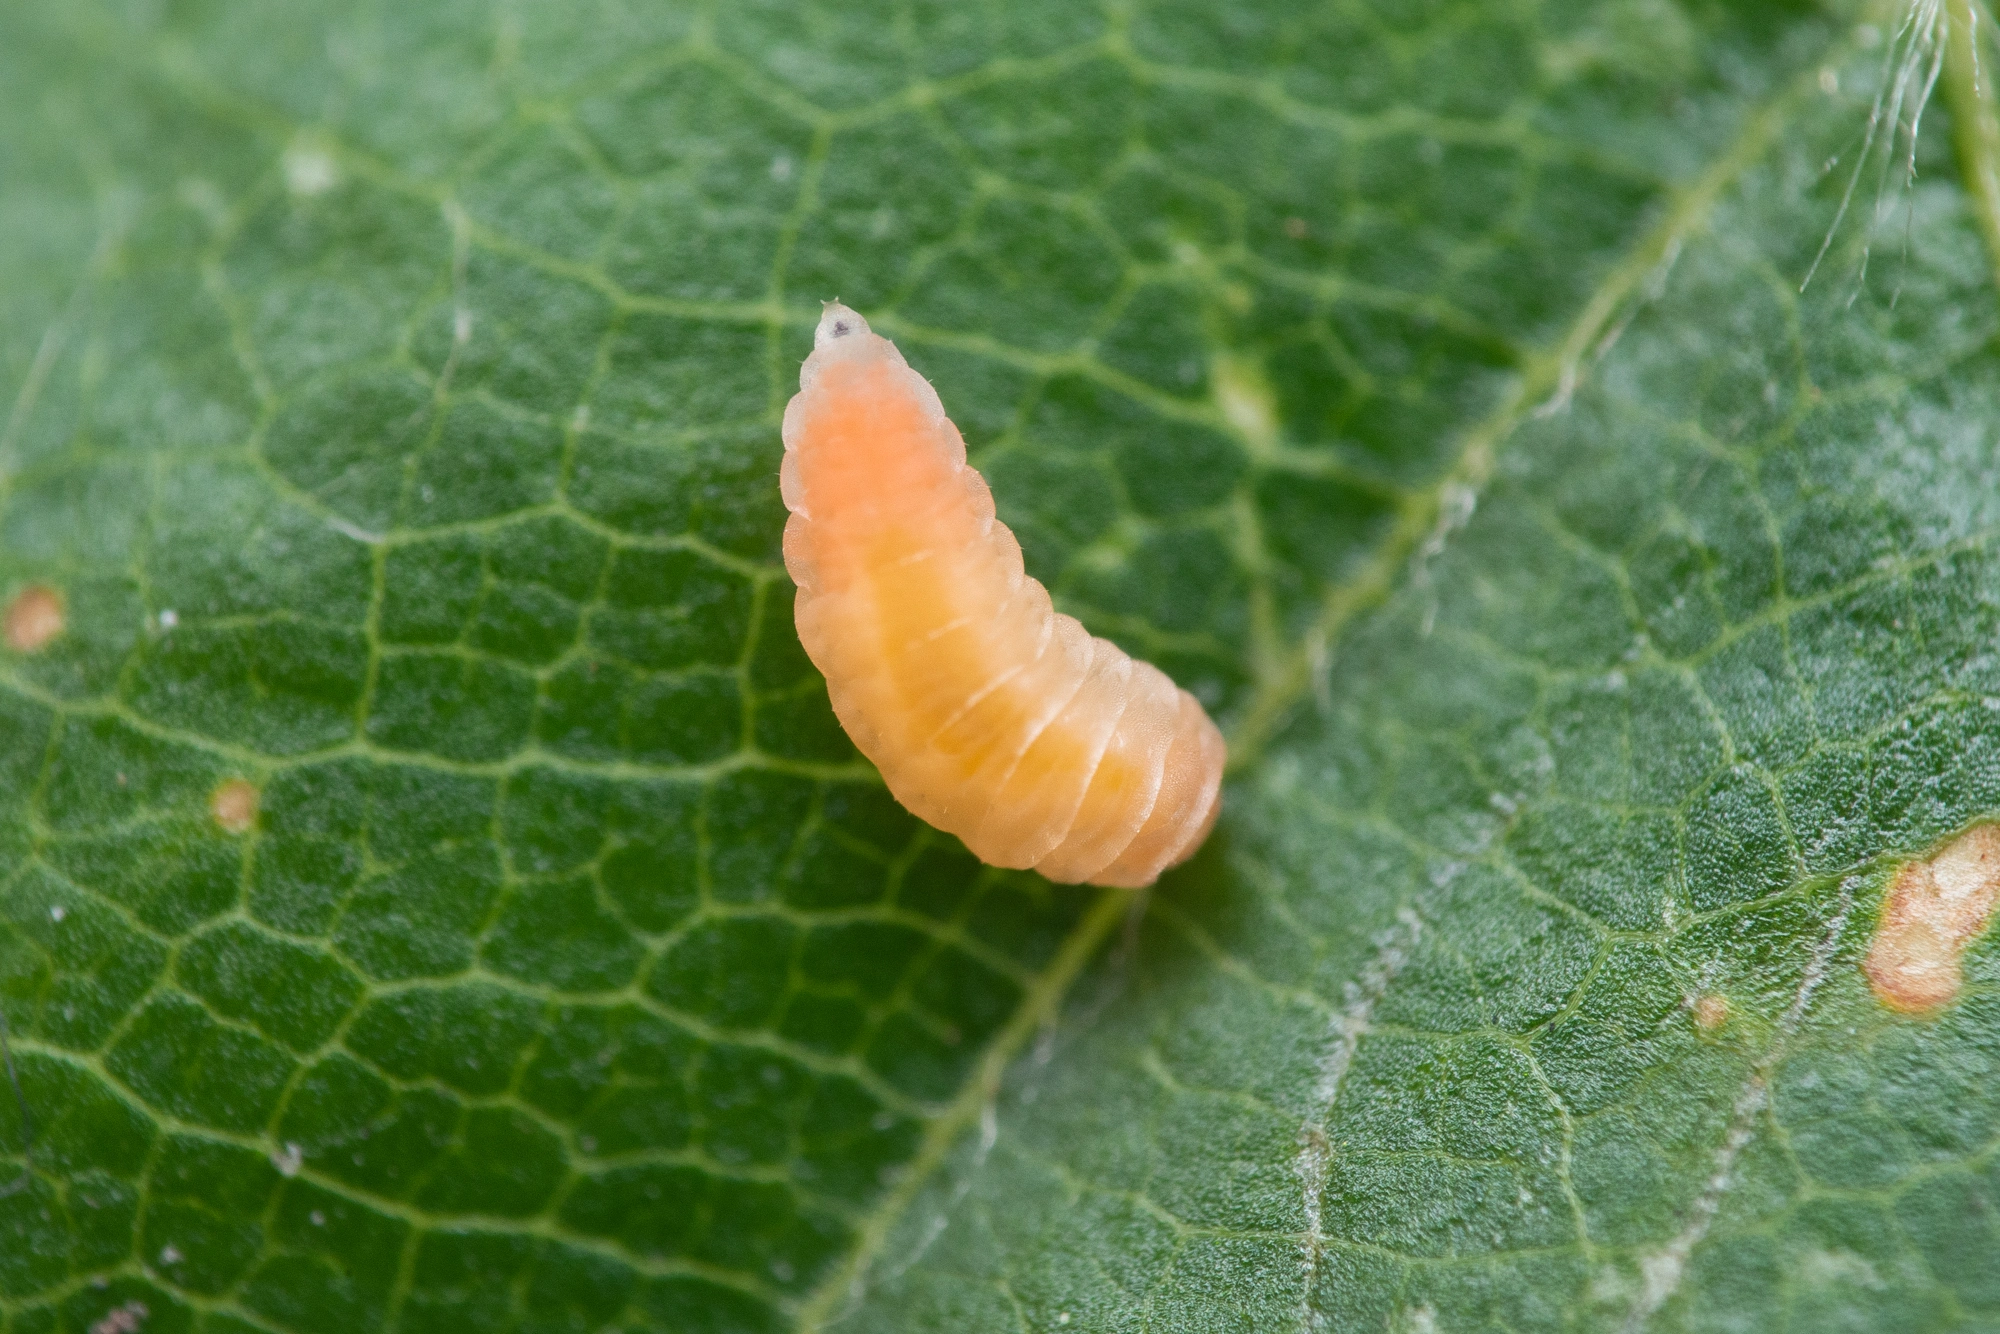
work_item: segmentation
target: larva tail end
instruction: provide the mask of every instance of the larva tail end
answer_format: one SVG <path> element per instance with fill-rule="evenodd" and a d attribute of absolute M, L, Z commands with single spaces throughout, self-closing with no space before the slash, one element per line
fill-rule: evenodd
<path fill-rule="evenodd" d="M 837 340 L 871 333 L 870 327 L 865 319 L 856 312 L 838 301 L 823 302 L 823 313 L 814 335 L 814 350 L 823 349 Z"/>

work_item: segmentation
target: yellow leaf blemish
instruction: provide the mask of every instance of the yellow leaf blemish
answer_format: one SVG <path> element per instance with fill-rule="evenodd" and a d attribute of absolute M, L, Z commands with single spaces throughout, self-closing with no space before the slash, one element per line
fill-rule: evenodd
<path fill-rule="evenodd" d="M 1718 994 L 1705 994 L 1695 1000 L 1691 1008 L 1695 1023 L 1702 1032 L 1711 1033 L 1720 1028 L 1729 1018 L 1730 1006 L 1727 998 Z"/>
<path fill-rule="evenodd" d="M 231 834 L 242 834 L 251 829 L 256 821 L 259 809 L 260 793 L 254 785 L 244 779 L 230 779 L 216 788 L 210 797 L 209 810 L 212 818 L 219 827 Z"/>
<path fill-rule="evenodd" d="M 325 193 L 340 182 L 340 172 L 335 160 L 324 148 L 306 141 L 298 141 L 289 146 L 282 155 L 281 164 L 287 189 L 294 197 L 309 198 Z"/>
<path fill-rule="evenodd" d="M 15 652 L 28 653 L 40 650 L 61 633 L 65 626 L 64 606 L 59 593 L 43 585 L 30 585 L 19 592 L 8 606 L 4 616 L 4 637 L 7 647 Z"/>
<path fill-rule="evenodd" d="M 1257 452 L 1275 449 L 1280 435 L 1278 406 L 1275 394 L 1260 366 L 1240 357 L 1222 355 L 1214 359 L 1211 368 L 1211 382 L 1216 402 L 1224 417 Z"/>
<path fill-rule="evenodd" d="M 2000 895 L 2000 824 L 1988 823 L 1965 831 L 1928 859 L 1907 863 L 1897 872 L 1883 903 L 1878 928 L 1863 966 L 1878 1000 L 1892 1010 L 1917 1015 L 1933 1013 L 1956 999 L 1962 986 L 1961 959 L 1966 947 L 1985 930 Z"/>

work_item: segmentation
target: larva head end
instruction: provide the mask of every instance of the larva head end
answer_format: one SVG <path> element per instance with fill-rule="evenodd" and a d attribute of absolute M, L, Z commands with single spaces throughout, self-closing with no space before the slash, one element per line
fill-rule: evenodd
<path fill-rule="evenodd" d="M 823 304 L 823 315 L 815 331 L 814 344 L 816 350 L 825 348 L 831 343 L 871 332 L 868 323 L 857 312 L 835 300 Z"/>

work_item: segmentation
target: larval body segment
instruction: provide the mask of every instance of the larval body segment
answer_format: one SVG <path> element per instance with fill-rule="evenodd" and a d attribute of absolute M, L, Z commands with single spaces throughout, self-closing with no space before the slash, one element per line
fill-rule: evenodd
<path fill-rule="evenodd" d="M 840 722 L 904 805 L 931 824 L 958 836 L 989 865 L 1036 868 L 1055 881 L 1139 887 L 1194 852 L 1219 814 L 1224 741 L 1197 701 L 1161 673 L 1054 610 L 1045 588 L 1025 573 L 1020 551 L 931 386 L 856 313 L 836 303 L 827 307 L 784 419 L 785 560 L 798 589 L 795 616 L 803 646 L 824 675 Z"/>

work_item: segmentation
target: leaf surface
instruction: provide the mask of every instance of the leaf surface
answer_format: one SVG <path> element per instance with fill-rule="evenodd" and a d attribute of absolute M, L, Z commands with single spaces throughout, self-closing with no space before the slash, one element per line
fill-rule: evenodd
<path fill-rule="evenodd" d="M 0 30 L 0 598 L 57 596 L 61 632 L 0 653 L 0 990 L 18 1088 L 1 1091 L 0 1331 L 394 1331 L 1982 1329 L 2000 1328 L 2000 948 L 1974 937 L 1951 1005 L 1913 1016 L 1883 1005 L 1863 969 L 1896 868 L 2000 808 L 1997 302 L 1978 212 L 1935 104 L 1913 157 L 1833 226 L 1874 100 L 1908 39 L 1889 10 L 1660 0 L 1470 4 L 270 6 L 13 6 Z M 789 623 L 775 429 L 823 297 L 857 306 L 937 385 L 1037 573 L 1065 607 L 1202 695 L 1235 746 L 1226 818 L 1200 858 L 1137 899 L 988 870 L 899 810 L 841 734 Z"/>

